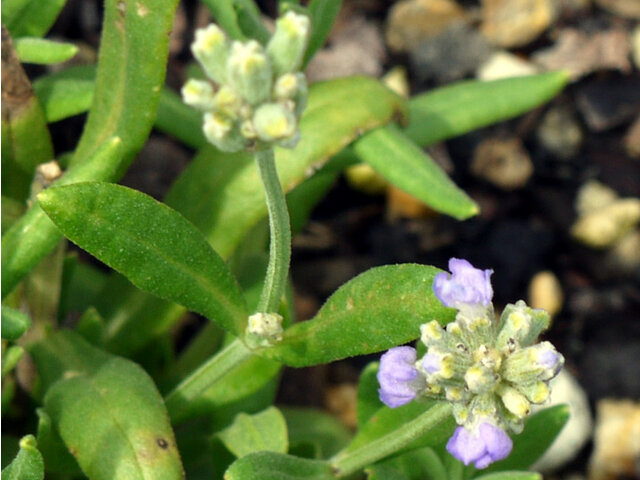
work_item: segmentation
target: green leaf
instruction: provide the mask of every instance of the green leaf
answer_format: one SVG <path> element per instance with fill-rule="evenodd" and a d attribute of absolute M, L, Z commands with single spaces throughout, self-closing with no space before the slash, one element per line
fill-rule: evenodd
<path fill-rule="evenodd" d="M 42 480 L 44 477 L 44 464 L 42 456 L 38 450 L 36 441 L 34 435 L 27 435 L 20 440 L 20 451 L 14 460 L 6 468 L 2 470 L 2 480 Z"/>
<path fill-rule="evenodd" d="M 385 406 L 380 400 L 378 391 L 379 387 L 379 383 L 377 379 L 377 374 L 379 366 L 379 362 L 371 362 L 363 370 L 360 376 L 357 394 L 357 421 L 358 427 L 361 427 L 378 411 Z"/>
<path fill-rule="evenodd" d="M 46 472 L 66 475 L 73 474 L 78 477 L 81 474 L 79 466 L 72 455 L 68 451 L 58 433 L 55 429 L 49 416 L 42 407 L 35 410 L 38 417 L 38 424 L 37 439 L 39 449 L 44 459 L 45 467 Z"/>
<path fill-rule="evenodd" d="M 155 123 L 155 127 L 159 130 L 172 136 L 192 148 L 198 149 L 207 144 L 206 140 L 202 131 L 202 114 L 185 104 L 177 94 L 165 87 L 161 94 Z"/>
<path fill-rule="evenodd" d="M 23 63 L 40 64 L 51 64 L 60 63 L 68 60 L 75 56 L 78 50 L 74 44 L 58 42 L 45 39 L 30 37 L 22 37 L 15 40 L 15 46 L 18 56 Z"/>
<path fill-rule="evenodd" d="M 495 463 L 482 472 L 490 473 L 507 470 L 523 470 L 528 468 L 536 462 L 545 452 L 558 435 L 568 420 L 570 415 L 568 405 L 558 405 L 538 412 L 526 419 L 524 429 L 521 434 L 512 436 L 514 444 L 511 454 L 505 459 Z"/>
<path fill-rule="evenodd" d="M 334 170 L 325 170 L 324 168 L 295 187 L 286 195 L 286 199 L 289 211 L 292 235 L 302 230 L 307 223 L 312 211 L 339 177 L 339 172 Z"/>
<path fill-rule="evenodd" d="M 124 160 L 116 175 L 121 176 L 147 139 L 156 116 L 156 111 L 166 72 L 169 35 L 172 29 L 177 0 L 138 0 L 134 2 L 124 2 L 120 0 L 106 0 L 103 29 L 101 38 L 94 100 L 81 138 L 69 166 L 86 162 L 109 137 L 118 136 L 122 141 Z"/>
<path fill-rule="evenodd" d="M 389 125 L 371 132 L 354 143 L 354 150 L 359 157 L 397 187 L 421 200 L 434 209 L 452 216 L 460 220 L 468 218 L 478 213 L 478 206 L 461 190 L 456 186 L 435 162 L 401 132 L 397 126 Z"/>
<path fill-rule="evenodd" d="M 32 269 L 50 252 L 56 247 L 62 237 L 58 229 L 41 209 L 39 203 L 35 203 L 25 215 L 13 225 L 2 237 L 2 299 L 11 292 L 25 275 Z M 121 142 L 119 138 L 115 137 L 107 140 L 89 161 L 69 169 L 54 185 L 59 186 L 86 180 L 111 180 L 115 177 L 118 166 L 122 159 Z"/>
<path fill-rule="evenodd" d="M 286 421 L 290 444 L 293 448 L 299 445 L 310 444 L 314 446 L 319 458 L 329 458 L 346 446 L 350 440 L 352 436 L 348 429 L 338 420 L 334 417 L 328 414 L 318 410 L 307 408 L 301 408 L 287 407 L 281 409 Z"/>
<path fill-rule="evenodd" d="M 444 324 L 452 320 L 454 311 L 443 306 L 433 293 L 432 286 L 433 277 L 441 271 L 433 267 L 414 264 L 404 264 L 374 268 L 354 278 L 339 288 L 327 301 L 313 319 L 298 323 L 285 330 L 283 340 L 275 346 L 262 350 L 261 354 L 292 366 L 307 366 L 324 363 L 352 356 L 378 352 L 415 339 L 420 336 L 419 327 L 428 319 L 437 319 Z"/>
<path fill-rule="evenodd" d="M 44 2 L 41 0 L 6 0 L 2 2 L 2 23 L 6 25 L 11 33 L 14 37 L 28 36 L 41 37 L 45 35 L 53 25 L 59 14 L 67 0 L 48 0 Z"/>
<path fill-rule="evenodd" d="M 472 80 L 441 88 L 413 97 L 409 103 L 409 123 L 404 132 L 409 138 L 421 146 L 427 146 L 497 122 L 518 116 L 548 101 L 561 91 L 568 82 L 569 78 L 566 72 L 559 71 L 530 76 L 511 78 L 485 82 Z"/>
<path fill-rule="evenodd" d="M 241 30 L 247 38 L 253 38 L 263 45 L 267 44 L 271 36 L 271 34 L 262 22 L 259 10 L 258 10 L 253 2 L 242 1 L 236 0 L 234 3 L 238 25 Z"/>
<path fill-rule="evenodd" d="M 231 425 L 216 434 L 230 451 L 237 457 L 242 457 L 254 452 L 265 451 L 284 453 L 288 451 L 287 425 L 283 416 L 278 409 L 272 406 L 258 413 L 251 415 L 243 413 L 238 414 Z"/>
<path fill-rule="evenodd" d="M 377 464 L 364 470 L 368 473 L 368 480 L 384 480 L 394 478 L 400 478 L 408 480 L 448 480 L 447 473 L 445 468 L 437 454 L 431 449 L 427 447 L 402 454 L 396 457 Z"/>
<path fill-rule="evenodd" d="M 311 85 L 309 103 L 300 123 L 302 138 L 295 150 L 276 149 L 276 162 L 281 183 L 286 192 L 298 185 L 316 169 L 365 131 L 388 122 L 402 110 L 401 99 L 375 80 L 365 77 L 349 77 Z M 202 230 L 214 248 L 224 258 L 228 257 L 251 227 L 267 215 L 266 205 L 258 174 L 251 156 L 247 154 L 223 154 L 210 147 L 201 151 L 173 186 L 166 199 L 167 204 L 177 209 Z M 349 104 L 349 115 L 344 115 L 344 107 Z"/>
<path fill-rule="evenodd" d="M 332 27 L 341 7 L 341 0 L 312 0 L 308 7 L 311 18 L 311 35 L 305 55 L 304 66 L 308 63 L 318 50 L 322 47 L 330 33 Z"/>
<path fill-rule="evenodd" d="M 4 378 L 10 371 L 14 369 L 17 364 L 24 354 L 24 350 L 22 346 L 18 345 L 12 345 L 2 351 L 2 356 L 1 377 Z"/>
<path fill-rule="evenodd" d="M 42 76 L 35 80 L 33 84 L 34 91 L 42 105 L 47 122 L 55 122 L 87 111 L 93 102 L 96 70 L 94 66 L 73 66 L 57 72 Z"/>
<path fill-rule="evenodd" d="M 1 325 L 1 337 L 5 340 L 16 340 L 24 334 L 31 327 L 31 320 L 27 315 L 20 311 L 2 304 L 1 315 L 2 320 Z"/>
<path fill-rule="evenodd" d="M 498 473 L 492 473 L 475 477 L 478 480 L 542 480 L 543 476 L 538 473 L 534 472 L 516 471 L 502 471 Z"/>
<path fill-rule="evenodd" d="M 256 452 L 236 460 L 229 468 L 224 475 L 225 480 L 309 480 L 335 480 L 331 467 L 327 462 L 300 458 L 275 452 Z"/>
<path fill-rule="evenodd" d="M 3 27 L 2 32 L 2 84 L 3 90 L 2 105 L 2 194 L 24 203 L 29 193 L 36 167 L 40 163 L 50 161 L 54 155 L 52 143 L 41 105 L 33 93 L 30 81 L 25 73 L 14 49 L 11 38 Z"/>
<path fill-rule="evenodd" d="M 247 36 L 241 27 L 238 17 L 238 9 L 243 8 L 249 11 L 254 16 L 259 16 L 259 12 L 254 2 L 250 0 L 201 0 L 209 9 L 215 21 L 232 39 L 239 40 L 246 40 Z M 252 38 L 251 34 L 248 38 Z"/>
<path fill-rule="evenodd" d="M 72 331 L 60 331 L 33 347 L 32 353 L 46 386 L 53 384 L 48 390 L 44 402 L 45 409 L 68 449 L 76 459 L 85 475 L 94 480 L 113 480 L 114 478 L 172 480 L 184 478 L 174 437 L 162 399 L 148 375 L 137 365 L 130 361 L 110 355 L 91 346 Z"/>
<path fill-rule="evenodd" d="M 40 205 L 65 236 L 117 271 L 121 272 L 137 287 L 158 296 L 178 303 L 209 318 L 237 335 L 243 333 L 248 313 L 242 294 L 223 261 L 211 248 L 198 230 L 179 214 L 165 205 L 140 192 L 113 184 L 97 182 L 89 182 L 47 189 L 39 195 Z"/>

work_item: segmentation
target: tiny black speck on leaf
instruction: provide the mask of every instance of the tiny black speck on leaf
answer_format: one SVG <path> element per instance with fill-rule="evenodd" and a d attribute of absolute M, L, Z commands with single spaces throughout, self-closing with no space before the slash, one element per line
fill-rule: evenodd
<path fill-rule="evenodd" d="M 168 441 L 163 438 L 160 437 L 156 439 L 156 442 L 159 447 L 163 449 L 167 449 L 169 446 Z"/>

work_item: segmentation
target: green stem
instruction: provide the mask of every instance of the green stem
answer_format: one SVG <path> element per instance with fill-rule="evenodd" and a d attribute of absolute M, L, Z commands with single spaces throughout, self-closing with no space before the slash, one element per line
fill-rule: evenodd
<path fill-rule="evenodd" d="M 256 150 L 255 156 L 261 180 L 263 184 L 269 216 L 270 236 L 270 244 L 269 261 L 265 281 L 257 309 L 258 312 L 273 313 L 278 311 L 284 291 L 288 273 L 291 253 L 291 235 L 289 215 L 284 194 L 278 177 L 272 147 Z"/>
<path fill-rule="evenodd" d="M 185 379 L 172 391 L 165 397 L 165 401 L 168 412 L 172 422 L 178 422 L 184 419 L 193 400 L 199 396 L 209 388 L 218 380 L 240 363 L 253 354 L 238 338 L 217 353 Z"/>
<path fill-rule="evenodd" d="M 337 476 L 341 477 L 349 475 L 359 470 L 399 451 L 426 433 L 440 423 L 446 420 L 451 414 L 451 404 L 447 402 L 440 402 L 410 422 L 403 425 L 401 429 L 391 431 L 384 435 L 351 451 L 347 449 L 333 457 L 330 461 L 336 472 Z"/>

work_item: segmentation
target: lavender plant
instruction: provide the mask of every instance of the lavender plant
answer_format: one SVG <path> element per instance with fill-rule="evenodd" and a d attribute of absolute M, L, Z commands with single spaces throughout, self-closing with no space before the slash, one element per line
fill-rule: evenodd
<path fill-rule="evenodd" d="M 451 275 L 431 266 L 407 264 L 372 268 L 341 286 L 310 321 L 295 322 L 289 295 L 290 231 L 298 231 L 344 167 L 365 161 L 391 182 L 443 213 L 464 220 L 479 210 L 421 148 L 526 111 L 550 99 L 568 80 L 558 73 L 491 82 L 464 82 L 404 100 L 373 78 L 351 77 L 307 85 L 303 68 L 324 42 L 340 7 L 340 0 L 312 0 L 307 7 L 282 1 L 274 33 L 267 31 L 252 0 L 204 1 L 217 22 L 196 32 L 191 49 L 203 76 L 186 80 L 180 97 L 163 84 L 176 0 L 106 0 L 98 64 L 65 69 L 30 80 L 20 63 L 57 63 L 75 54 L 75 46 L 44 39 L 65 1 L 40 9 L 36 1 L 3 2 L 3 66 L 2 411 L 12 422 L 13 459 L 3 455 L 3 478 L 33 480 L 41 478 L 115 480 L 201 478 L 250 479 L 423 478 L 459 480 L 479 475 L 469 464 L 503 478 L 539 478 L 525 470 L 542 454 L 568 419 L 565 407 L 555 407 L 526 418 L 532 405 L 547 401 L 550 381 L 564 361 L 548 342 L 533 343 L 549 322 L 546 314 L 517 301 L 495 319 L 489 270 L 478 270 L 463 260 L 451 259 Z M 282 366 L 309 366 L 389 350 L 363 370 L 358 389 L 358 428 L 353 433 L 323 411 L 273 406 Z M 163 202 L 117 184 L 154 127 L 197 151 L 188 168 L 177 178 Z M 55 152 L 47 124 L 88 111 L 85 127 L 73 152 Z M 188 310 L 210 320 L 185 348 L 179 347 L 172 334 Z M 67 250 L 68 239 L 111 268 L 99 269 Z M 404 345 L 419 338 L 426 353 Z"/>

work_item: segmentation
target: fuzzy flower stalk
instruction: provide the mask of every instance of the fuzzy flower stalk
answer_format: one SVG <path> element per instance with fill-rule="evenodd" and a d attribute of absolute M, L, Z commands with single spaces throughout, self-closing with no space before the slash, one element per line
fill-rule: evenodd
<path fill-rule="evenodd" d="M 300 71 L 310 32 L 310 22 L 308 17 L 289 10 L 276 23 L 276 30 L 265 47 L 255 40 L 243 42 L 230 40 L 224 31 L 214 24 L 197 31 L 191 49 L 207 76 L 208 80 L 189 79 L 182 89 L 182 95 L 185 103 L 203 112 L 203 131 L 207 140 L 219 149 L 226 152 L 235 152 L 254 148 L 261 143 L 263 147 L 275 145 L 293 149 L 300 137 L 298 123 L 307 101 L 307 84 L 304 75 Z"/>
<path fill-rule="evenodd" d="M 455 419 L 459 426 L 447 444 L 447 450 L 466 465 L 473 463 L 479 470 L 508 456 L 512 448 L 512 441 L 508 434 L 522 432 L 524 418 L 529 414 L 532 404 L 544 404 L 550 397 L 549 381 L 557 375 L 564 363 L 564 357 L 547 341 L 536 343 L 537 338 L 549 325 L 549 316 L 545 311 L 530 308 L 522 301 L 507 305 L 499 319 L 495 316 L 492 303 L 493 291 L 490 281 L 492 271 L 476 269 L 466 260 L 452 258 L 449 263 L 450 274 L 443 272 L 435 277 L 433 286 L 435 295 L 446 306 L 457 309 L 456 319 L 444 328 L 435 319 L 421 326 L 421 341 L 427 346 L 427 353 L 418 360 L 416 350 L 407 346 L 392 348 L 381 357 L 378 375 L 380 399 L 388 406 L 394 408 L 420 398 L 434 398 L 451 402 Z"/>

